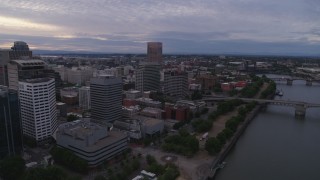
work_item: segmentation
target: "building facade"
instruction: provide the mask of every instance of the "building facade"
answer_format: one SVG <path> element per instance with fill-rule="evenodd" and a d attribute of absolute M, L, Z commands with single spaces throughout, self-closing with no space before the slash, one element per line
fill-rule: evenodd
<path fill-rule="evenodd" d="M 86 86 L 82 86 L 84 87 L 79 88 L 79 107 L 83 109 L 83 110 L 87 110 L 91 109 L 90 87 Z"/>
<path fill-rule="evenodd" d="M 7 86 L 0 86 L 0 140 L 1 138 L 0 145 L 0 159 L 1 159 L 7 156 L 11 156 L 20 155 L 23 149 L 22 144 L 22 137 L 21 120 L 19 111 L 19 106 L 18 95 L 16 91 L 8 90 Z"/>
<path fill-rule="evenodd" d="M 187 94 L 188 88 L 188 74 L 185 72 L 171 71 L 167 71 L 169 72 L 164 72 L 164 94 L 174 97 L 182 99 L 183 97 L 184 99 Z"/>
<path fill-rule="evenodd" d="M 91 109 L 91 116 L 93 121 L 101 123 L 110 123 L 121 118 L 122 104 L 122 80 L 113 76 L 104 75 L 106 76 L 100 76 L 91 79 L 90 84 Z"/>
<path fill-rule="evenodd" d="M 162 43 L 160 42 L 148 42 L 147 45 L 147 60 L 153 62 L 162 63 Z"/>
<path fill-rule="evenodd" d="M 156 63 L 141 63 L 138 68 L 136 72 L 136 74 L 135 89 L 142 92 L 147 91 L 159 91 L 160 89 L 160 65 Z"/>
<path fill-rule="evenodd" d="M 44 61 L 40 60 L 12 60 L 8 65 L 8 73 L 9 89 L 12 89 L 18 91 L 18 84 L 19 80 L 26 79 L 30 79 L 43 77 L 45 76 L 45 72 L 46 64 Z"/>
<path fill-rule="evenodd" d="M 8 69 L 7 65 L 11 60 L 15 60 L 23 58 L 26 59 L 31 59 L 32 57 L 32 51 L 30 51 L 28 46 L 27 43 L 20 41 L 16 41 L 12 47 L 10 48 L 12 49 L 1 49 L 0 52 L 0 85 L 9 86 L 8 79 Z"/>
<path fill-rule="evenodd" d="M 46 78 L 40 78 L 36 79 L 29 79 L 19 82 L 19 93 L 21 114 L 23 134 L 39 143 L 47 142 L 51 137 L 57 128 L 57 113 L 56 106 L 55 87 L 55 83 L 54 79 Z"/>

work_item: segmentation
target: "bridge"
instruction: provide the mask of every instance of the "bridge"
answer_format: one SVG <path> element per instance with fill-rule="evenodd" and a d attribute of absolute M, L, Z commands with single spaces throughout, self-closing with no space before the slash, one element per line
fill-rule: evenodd
<path fill-rule="evenodd" d="M 298 80 L 304 80 L 306 81 L 306 85 L 308 86 L 312 86 L 312 83 L 315 82 L 319 82 L 320 80 L 316 79 L 307 78 L 291 77 L 284 77 L 280 78 L 268 78 L 274 81 L 286 81 L 287 85 L 292 85 L 293 81 Z"/>
<path fill-rule="evenodd" d="M 306 109 L 309 108 L 320 108 L 320 104 L 315 103 L 311 103 L 300 101 L 282 100 L 274 100 L 262 99 L 246 98 L 242 98 L 224 97 L 214 97 L 210 98 L 203 98 L 202 100 L 207 102 L 214 101 L 224 101 L 236 99 L 239 99 L 245 102 L 252 102 L 254 101 L 260 104 L 270 104 L 283 106 L 287 106 L 294 107 L 295 109 L 295 116 L 299 118 L 304 118 L 306 113 Z"/>

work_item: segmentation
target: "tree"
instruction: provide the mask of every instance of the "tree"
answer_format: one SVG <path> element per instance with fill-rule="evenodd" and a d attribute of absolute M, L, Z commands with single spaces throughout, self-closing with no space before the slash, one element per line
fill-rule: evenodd
<path fill-rule="evenodd" d="M 210 110 L 206 107 L 201 110 L 201 114 L 205 114 Z"/>
<path fill-rule="evenodd" d="M 246 108 L 242 107 L 241 106 L 238 110 L 238 114 L 241 115 L 245 116 L 247 113 L 247 112 Z"/>
<path fill-rule="evenodd" d="M 221 148 L 222 148 L 222 144 L 220 142 L 217 138 L 212 137 L 208 139 L 205 145 L 205 149 L 207 150 L 209 154 L 213 155 L 220 152 Z"/>
<path fill-rule="evenodd" d="M 224 136 L 225 134 L 226 139 L 229 139 L 233 136 L 234 132 L 235 131 L 230 130 L 232 129 L 226 128 L 223 130 Z"/>
<path fill-rule="evenodd" d="M 96 180 L 106 180 L 106 178 L 104 176 L 100 175 L 97 176 L 93 179 Z"/>
<path fill-rule="evenodd" d="M 196 118 L 199 118 L 200 116 L 201 115 L 199 111 L 196 111 L 194 115 Z"/>
<path fill-rule="evenodd" d="M 159 164 L 155 162 L 155 163 L 150 164 L 150 165 L 147 169 L 147 171 L 154 173 L 158 175 L 162 174 L 165 170 L 165 167 L 160 164 Z"/>
<path fill-rule="evenodd" d="M 222 145 L 224 145 L 225 144 L 227 139 L 223 131 L 221 132 L 217 135 L 217 139 L 219 140 Z"/>
<path fill-rule="evenodd" d="M 25 162 L 21 157 L 17 156 L 13 157 L 8 157 L 0 161 L 0 177 L 1 177 L 5 180 L 18 179 L 22 176 L 25 170 Z"/>
<path fill-rule="evenodd" d="M 86 173 L 87 171 L 88 165 L 87 161 L 84 160 L 74 154 L 70 151 L 69 150 L 58 147 L 53 147 L 50 152 L 56 162 L 67 167 L 72 170 L 82 173 Z"/>
<path fill-rule="evenodd" d="M 133 170 L 138 170 L 140 167 L 140 163 L 138 159 L 134 159 L 131 164 L 132 171 Z"/>
<path fill-rule="evenodd" d="M 181 128 L 179 131 L 179 135 L 182 136 L 188 136 L 189 134 L 189 133 L 185 128 Z"/>
<path fill-rule="evenodd" d="M 64 180 L 67 178 L 67 174 L 61 169 L 55 166 L 51 166 L 47 168 L 39 168 L 41 167 L 31 169 L 27 171 L 24 175 L 23 180 L 44 180 L 42 179 L 51 180 Z"/>
<path fill-rule="evenodd" d="M 71 114 L 67 116 L 67 121 L 70 122 L 78 119 L 80 118 L 76 115 Z"/>
<path fill-rule="evenodd" d="M 148 154 L 146 157 L 147 164 L 150 165 L 153 163 L 156 163 L 157 162 L 155 158 L 152 156 Z"/>

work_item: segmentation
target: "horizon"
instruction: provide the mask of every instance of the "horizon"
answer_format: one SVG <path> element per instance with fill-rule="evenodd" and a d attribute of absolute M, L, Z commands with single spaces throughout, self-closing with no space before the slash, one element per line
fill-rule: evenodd
<path fill-rule="evenodd" d="M 182 0 L 154 2 L 139 0 L 133 2 L 127 0 L 102 2 L 81 0 L 74 4 L 64 0 L 31 0 L 26 2 L 15 0 L 4 0 L 0 6 L 0 48 L 10 48 L 14 41 L 26 41 L 31 49 L 58 51 L 84 51 L 98 53 L 102 52 L 128 54 L 146 53 L 146 42 L 159 41 L 163 43 L 163 54 L 234 54 L 296 56 L 320 56 L 320 23 L 318 19 L 320 12 L 320 2 L 316 0 L 305 1 L 301 0 L 284 0 L 280 2 L 276 0 L 265 1 L 255 0 L 245 0 L 241 1 L 235 0 L 204 0 L 200 1 Z"/>

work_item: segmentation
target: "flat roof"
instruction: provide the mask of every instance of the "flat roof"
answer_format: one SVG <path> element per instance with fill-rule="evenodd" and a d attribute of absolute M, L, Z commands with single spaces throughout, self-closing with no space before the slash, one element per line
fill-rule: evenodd
<path fill-rule="evenodd" d="M 57 134 L 59 134 L 60 138 L 73 138 L 75 142 L 69 145 L 71 145 L 89 152 L 91 151 L 95 151 L 103 148 L 118 141 L 127 137 L 127 135 L 122 132 L 118 131 L 108 131 L 107 128 L 100 125 L 96 123 L 90 122 L 90 118 L 83 118 L 82 120 L 78 120 L 71 122 L 64 123 L 59 126 L 59 130 Z M 98 136 L 101 136 L 95 143 L 89 146 L 76 146 L 77 144 L 81 142 L 81 144 L 85 143 L 86 139 L 85 141 L 86 136 L 91 136 L 95 134 Z M 72 134 L 78 134 L 85 138 L 74 138 Z M 105 134 L 98 133 L 99 130 L 105 132 Z"/>
<path fill-rule="evenodd" d="M 14 62 L 22 66 L 43 66 L 47 64 L 42 60 L 34 59 L 29 59 L 27 60 L 11 60 Z"/>

